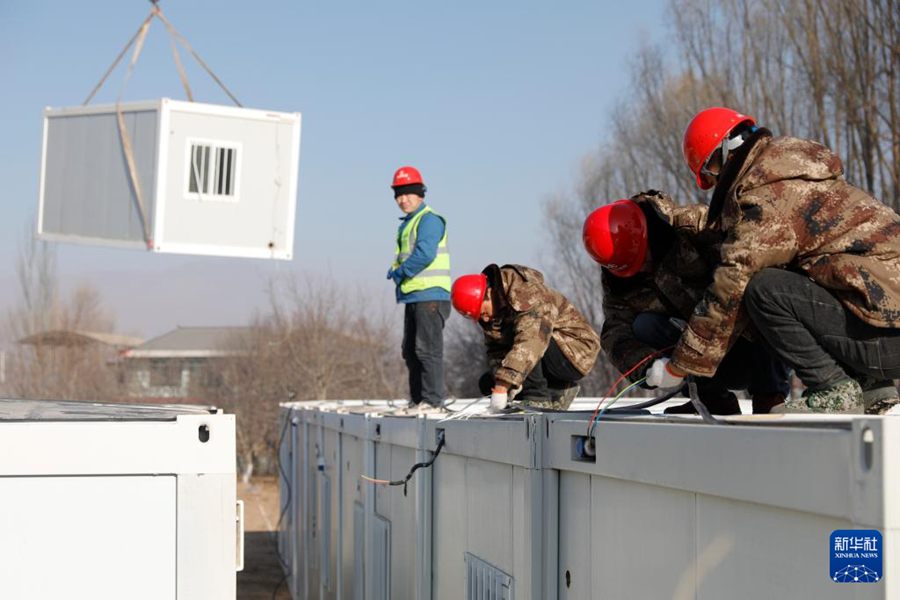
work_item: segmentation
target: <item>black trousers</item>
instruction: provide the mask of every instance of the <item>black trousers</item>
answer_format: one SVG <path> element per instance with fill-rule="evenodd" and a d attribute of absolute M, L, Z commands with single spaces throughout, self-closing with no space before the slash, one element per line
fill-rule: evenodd
<path fill-rule="evenodd" d="M 786 396 L 790 393 L 789 368 L 760 342 L 752 342 L 743 338 L 737 341 L 721 362 L 713 378 L 695 378 L 701 398 L 721 395 L 730 390 L 747 390 L 751 395 L 781 393 Z M 639 314 L 632 325 L 632 330 L 639 341 L 656 349 L 660 349 L 675 345 L 681 336 L 681 330 L 673 324 L 666 315 L 648 312 Z"/>
<path fill-rule="evenodd" d="M 550 343 L 542 358 L 523 381 L 522 388 L 517 396 L 517 400 L 549 400 L 552 396 L 551 389 L 558 390 L 566 388 L 584 377 L 562 352 L 555 340 L 551 339 Z M 479 387 L 482 395 L 489 395 L 494 384 L 494 371 L 483 374 L 479 381 Z"/>
<path fill-rule="evenodd" d="M 435 406 L 442 406 L 445 396 L 443 361 L 443 329 L 450 312 L 451 303 L 447 301 L 426 301 L 405 304 L 404 321 L 404 331 L 402 345 L 402 355 L 408 368 L 410 397 L 411 402 L 415 404 L 422 402 Z"/>
<path fill-rule="evenodd" d="M 843 379 L 865 376 L 880 380 L 900 378 L 900 329 L 876 327 L 864 322 L 847 310 L 841 302 L 826 289 L 804 275 L 782 269 L 766 268 L 753 277 L 745 292 L 743 302 L 755 326 L 779 357 L 794 368 L 797 375 L 812 392 L 828 387 Z"/>

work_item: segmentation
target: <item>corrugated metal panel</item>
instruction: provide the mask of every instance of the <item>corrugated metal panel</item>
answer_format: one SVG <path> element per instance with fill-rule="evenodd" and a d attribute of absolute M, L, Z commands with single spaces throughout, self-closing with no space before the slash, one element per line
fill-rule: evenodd
<path fill-rule="evenodd" d="M 514 600 L 513 585 L 513 578 L 499 569 L 466 551 L 465 555 L 466 575 L 466 600 Z"/>
<path fill-rule="evenodd" d="M 374 563 L 371 567 L 373 571 L 373 600 L 391 600 L 390 590 L 391 586 L 391 522 L 376 514 L 373 520 L 374 554 Z"/>
<path fill-rule="evenodd" d="M 130 182 L 118 132 L 115 112 L 108 113 L 47 118 L 43 207 L 40 233 L 142 244 L 144 239 L 139 208 Z M 157 149 L 158 110 L 123 113 L 130 138 L 148 217 L 152 221 Z"/>
<path fill-rule="evenodd" d="M 353 571 L 354 575 L 352 596 L 353 600 L 364 600 L 364 589 L 365 551 L 364 508 L 362 502 L 355 502 L 353 508 Z"/>
<path fill-rule="evenodd" d="M 332 530 L 346 516 L 343 559 L 328 566 L 331 573 L 344 573 L 344 589 L 356 600 L 395 598 L 561 600 L 679 598 L 747 600 L 790 597 L 900 599 L 898 578 L 890 575 L 897 561 L 885 560 L 885 576 L 879 584 L 848 589 L 831 581 L 828 569 L 828 533 L 836 529 L 874 528 L 884 532 L 884 557 L 895 556 L 900 546 L 900 472 L 893 457 L 900 455 L 900 421 L 890 418 L 824 415 L 788 415 L 730 419 L 727 427 L 668 417 L 608 418 L 596 430 L 596 461 L 586 462 L 573 455 L 571 438 L 585 434 L 586 413 L 531 415 L 498 419 L 412 419 L 377 413 L 392 407 L 376 402 L 363 406 L 349 402 L 317 405 L 299 404 L 307 438 L 321 436 L 320 429 L 345 436 L 348 444 L 337 469 L 328 473 L 342 490 L 342 511 L 332 513 Z M 439 431 L 448 444 L 429 472 L 431 481 L 423 491 L 433 510 L 409 529 L 401 488 L 384 488 L 376 498 L 375 489 L 359 479 L 361 473 L 384 477 L 401 475 L 415 448 L 432 448 Z M 428 528 L 433 547 L 428 577 L 413 589 L 411 569 L 399 567 L 398 546 L 415 543 Z M 382 460 L 373 459 L 376 446 Z M 315 596 L 295 594 L 296 600 Z"/>

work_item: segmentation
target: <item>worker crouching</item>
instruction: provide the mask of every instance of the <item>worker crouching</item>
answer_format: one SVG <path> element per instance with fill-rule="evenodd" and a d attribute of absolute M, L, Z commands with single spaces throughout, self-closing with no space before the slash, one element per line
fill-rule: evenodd
<path fill-rule="evenodd" d="M 491 395 L 491 407 L 496 410 L 505 408 L 508 400 L 514 398 L 523 406 L 566 410 L 579 390 L 577 382 L 590 372 L 594 365 L 600 349 L 599 337 L 585 317 L 559 292 L 545 285 L 543 275 L 537 270 L 519 265 L 505 265 L 501 267 L 491 263 L 481 273 L 461 276 L 453 284 L 451 298 L 454 308 L 464 316 L 478 322 L 483 332 L 491 371 L 483 375 L 478 383 L 482 393 Z"/>
<path fill-rule="evenodd" d="M 644 387 L 665 387 L 665 364 L 681 334 L 680 328 L 690 317 L 712 279 L 712 272 L 717 263 L 721 236 L 704 230 L 707 208 L 703 205 L 678 206 L 668 195 L 652 190 L 599 207 L 586 218 L 583 229 L 583 240 L 587 253 L 601 265 L 604 322 L 601 331 L 601 344 L 610 361 L 633 382 L 644 380 Z M 696 380 L 699 399 L 712 414 L 727 415 L 741 413 L 737 397 L 731 390 L 748 390 L 755 414 L 766 413 L 784 404 L 789 388 L 789 368 L 758 341 L 742 337 L 737 339 L 713 377 L 701 377 Z M 692 402 L 668 408 L 665 413 L 697 413 Z"/>
<path fill-rule="evenodd" d="M 758 127 L 752 117 L 718 106 L 699 112 L 687 127 L 684 139 L 684 156 L 702 189 L 714 188 L 706 228 L 724 233 L 720 259 L 711 283 L 674 350 L 668 372 L 675 379 L 687 373 L 708 376 L 715 372 L 731 338 L 741 331 L 746 313 L 771 348 L 795 370 L 807 388 L 803 410 L 884 414 L 899 402 L 892 379 L 900 377 L 900 215 L 845 180 L 840 159 L 826 147 L 813 141 L 789 137 L 774 137 L 770 131 Z"/>

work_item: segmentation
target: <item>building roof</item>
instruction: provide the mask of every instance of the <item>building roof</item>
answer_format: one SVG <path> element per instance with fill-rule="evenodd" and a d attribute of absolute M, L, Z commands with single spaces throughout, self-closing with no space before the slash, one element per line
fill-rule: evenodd
<path fill-rule="evenodd" d="M 218 327 L 179 327 L 174 330 L 152 339 L 128 351 L 123 355 L 127 358 L 201 358 L 220 357 L 234 355 L 240 353 L 233 349 L 235 341 L 245 334 L 251 331 L 251 327 L 238 327 L 234 326 Z"/>
<path fill-rule="evenodd" d="M 104 344 L 116 348 L 131 348 L 139 345 L 143 342 L 142 338 L 111 333 L 76 330 L 50 330 L 29 335 L 17 341 L 21 344 L 40 346 L 56 346 L 71 347 L 82 346 L 94 343 Z"/>

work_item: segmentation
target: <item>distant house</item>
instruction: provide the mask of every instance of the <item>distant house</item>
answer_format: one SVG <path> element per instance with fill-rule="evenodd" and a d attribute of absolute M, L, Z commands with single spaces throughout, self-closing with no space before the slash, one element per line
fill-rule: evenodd
<path fill-rule="evenodd" d="M 123 352 L 144 342 L 141 338 L 107 332 L 100 332 L 78 329 L 50 329 L 28 335 L 17 340 L 17 346 L 0 351 L 0 391 L 5 394 L 32 398 L 85 399 L 120 400 L 119 386 L 124 380 L 121 357 Z"/>
<path fill-rule="evenodd" d="M 146 402 L 204 402 L 204 391 L 216 386 L 218 376 L 216 366 L 227 359 L 242 355 L 240 351 L 234 349 L 240 337 L 251 330 L 247 327 L 180 327 L 125 351 L 121 355 L 124 362 L 124 373 L 127 392 L 133 399 Z"/>

